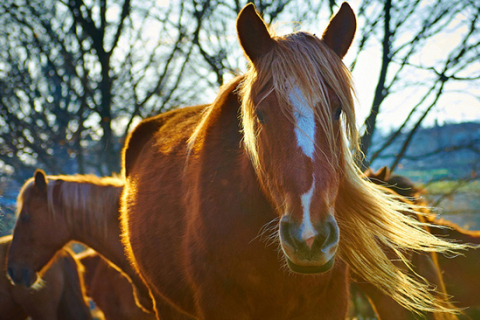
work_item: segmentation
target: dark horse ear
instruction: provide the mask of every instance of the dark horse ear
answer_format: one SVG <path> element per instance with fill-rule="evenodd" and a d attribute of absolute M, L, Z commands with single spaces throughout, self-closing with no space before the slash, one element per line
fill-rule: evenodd
<path fill-rule="evenodd" d="M 237 32 L 240 43 L 246 55 L 249 59 L 253 63 L 263 55 L 267 53 L 273 48 L 274 42 L 270 35 L 266 24 L 256 11 L 255 7 L 251 2 L 242 9 L 237 18 L 236 25 L 237 23 Z"/>
<path fill-rule="evenodd" d="M 323 34 L 322 39 L 340 58 L 344 57 L 352 43 L 356 29 L 356 18 L 351 6 L 344 2 L 337 13 L 331 19 L 326 29 Z"/>
<path fill-rule="evenodd" d="M 44 171 L 40 169 L 36 169 L 35 173 L 34 174 L 34 186 L 39 190 L 43 192 L 46 192 L 47 188 L 47 183 L 48 183 L 46 175 Z"/>
<path fill-rule="evenodd" d="M 376 178 L 382 181 L 386 181 L 385 182 L 389 179 L 390 175 L 390 171 L 388 167 L 384 166 L 385 167 L 380 168 L 376 174 Z"/>
<path fill-rule="evenodd" d="M 369 166 L 364 172 L 364 175 L 368 178 L 372 177 L 373 176 L 373 172 Z"/>

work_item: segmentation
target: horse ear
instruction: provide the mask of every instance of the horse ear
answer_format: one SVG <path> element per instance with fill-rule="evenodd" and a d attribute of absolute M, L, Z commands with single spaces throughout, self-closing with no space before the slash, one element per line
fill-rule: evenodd
<path fill-rule="evenodd" d="M 270 51 L 273 47 L 274 41 L 271 37 L 267 27 L 264 21 L 258 14 L 253 3 L 249 3 L 242 9 L 237 18 L 236 24 L 237 28 L 237 32 L 241 47 L 242 47 L 246 55 L 252 63 L 254 62 L 259 58 Z"/>
<path fill-rule="evenodd" d="M 47 189 L 47 185 L 48 183 L 46 175 L 44 171 L 40 169 L 36 169 L 35 173 L 34 174 L 34 186 L 40 190 L 40 191 L 45 192 Z"/>
<path fill-rule="evenodd" d="M 368 178 L 373 176 L 373 173 L 370 167 L 369 167 L 364 171 L 364 175 Z"/>
<path fill-rule="evenodd" d="M 322 39 L 340 58 L 344 57 L 352 43 L 356 29 L 356 18 L 351 6 L 344 2 L 335 16 L 332 17 L 326 29 L 323 34 Z"/>
<path fill-rule="evenodd" d="M 381 180 L 382 181 L 386 181 L 388 180 L 390 175 L 390 171 L 388 167 L 386 166 L 385 166 L 378 170 L 378 171 L 376 175 L 377 179 Z"/>

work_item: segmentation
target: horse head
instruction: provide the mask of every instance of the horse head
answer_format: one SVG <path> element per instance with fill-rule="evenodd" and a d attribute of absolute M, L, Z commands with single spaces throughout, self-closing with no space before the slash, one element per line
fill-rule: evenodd
<path fill-rule="evenodd" d="M 330 22 L 321 39 L 312 34 L 299 32 L 284 36 L 271 36 L 267 27 L 252 5 L 247 5 L 237 17 L 237 31 L 241 46 L 250 62 L 250 69 L 246 76 L 242 89 L 242 117 L 244 133 L 244 143 L 255 167 L 262 189 L 280 216 L 279 233 L 281 247 L 291 271 L 302 273 L 319 273 L 329 270 L 333 265 L 340 238 L 340 234 L 335 215 L 335 207 L 344 165 L 344 153 L 348 152 L 343 132 L 342 119 L 354 124 L 354 116 L 350 80 L 341 61 L 352 42 L 356 26 L 355 16 L 348 4 L 344 3 Z"/>
<path fill-rule="evenodd" d="M 42 170 L 36 170 L 35 174 L 33 179 L 29 179 L 22 188 L 17 199 L 17 221 L 14 228 L 13 238 L 8 255 L 7 272 L 9 277 L 14 284 L 19 284 L 29 287 L 35 284 L 39 279 L 37 274 L 46 266 L 58 250 L 62 248 L 64 243 L 68 242 L 68 233 L 64 219 L 60 215 L 53 217 L 54 209 L 48 199 L 48 180 L 45 174 Z"/>

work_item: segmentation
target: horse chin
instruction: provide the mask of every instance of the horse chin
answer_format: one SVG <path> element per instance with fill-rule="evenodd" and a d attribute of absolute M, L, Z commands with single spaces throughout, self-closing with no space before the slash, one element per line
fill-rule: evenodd
<path fill-rule="evenodd" d="M 301 274 L 317 274 L 326 272 L 330 270 L 333 266 L 335 261 L 335 257 L 332 257 L 329 261 L 324 264 L 320 266 L 304 266 L 293 263 L 288 257 L 286 257 L 287 261 L 287 264 L 291 271 Z"/>

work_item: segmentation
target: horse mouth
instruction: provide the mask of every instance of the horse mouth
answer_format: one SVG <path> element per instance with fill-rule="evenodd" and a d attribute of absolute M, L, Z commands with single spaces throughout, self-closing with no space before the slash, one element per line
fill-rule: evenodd
<path fill-rule="evenodd" d="M 287 261 L 287 264 L 291 271 L 301 274 L 317 274 L 326 272 L 330 270 L 333 266 L 335 261 L 335 257 L 332 257 L 329 261 L 324 264 L 320 266 L 304 266 L 293 263 L 288 257 L 286 257 Z"/>

